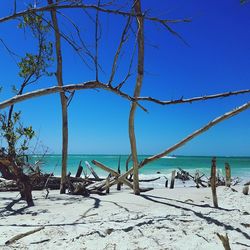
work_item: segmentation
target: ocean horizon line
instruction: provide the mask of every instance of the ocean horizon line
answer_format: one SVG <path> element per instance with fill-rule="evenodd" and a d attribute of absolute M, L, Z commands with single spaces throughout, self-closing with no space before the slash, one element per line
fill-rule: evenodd
<path fill-rule="evenodd" d="M 212 157 L 221 158 L 249 158 L 250 156 L 250 155 L 246 156 L 248 155 L 189 155 L 169 154 L 165 156 L 180 157 L 199 157 L 214 158 Z M 119 156 L 127 156 L 131 154 L 122 153 L 124 154 L 114 154 L 108 153 L 110 154 L 100 153 L 69 153 L 68 156 L 81 156 L 85 155 L 90 156 Z M 62 154 L 60 153 L 53 153 L 47 154 L 39 153 L 36 153 L 32 154 L 28 154 L 28 156 L 32 156 L 36 155 L 41 156 L 62 156 Z M 151 156 L 155 154 L 153 154 L 138 154 L 138 156 Z"/>

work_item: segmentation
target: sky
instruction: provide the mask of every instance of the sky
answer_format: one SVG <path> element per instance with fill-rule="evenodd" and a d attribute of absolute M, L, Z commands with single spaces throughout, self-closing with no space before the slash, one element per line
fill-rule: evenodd
<path fill-rule="evenodd" d="M 191 18 L 192 22 L 172 24 L 171 28 L 178 32 L 188 44 L 188 46 L 158 23 L 145 20 L 145 72 L 141 96 L 150 96 L 163 100 L 167 100 L 212 94 L 249 88 L 250 78 L 250 4 L 241 5 L 238 0 L 204 1 L 192 0 L 158 1 L 142 1 L 143 10 L 147 10 L 148 15 L 169 19 Z M 80 154 L 128 154 L 130 150 L 128 134 L 128 121 L 130 102 L 106 91 L 85 90 L 77 92 L 69 106 L 69 152 Z M 135 129 L 137 138 L 138 154 L 154 154 L 162 151 L 219 116 L 249 101 L 249 94 L 219 99 L 180 105 L 162 106 L 146 102 L 141 104 L 148 109 L 148 114 L 139 108 L 136 112 Z M 248 110 L 219 124 L 173 153 L 183 155 L 242 156 L 250 156 L 250 110 Z M 23 123 L 32 126 L 36 132 L 38 144 L 37 151 L 43 151 L 45 147 L 49 148 L 49 153 L 61 153 L 61 112 L 59 94 L 24 101 L 16 105 L 14 110 L 21 110 Z M 126 19 L 120 16 L 103 13 L 100 15 L 101 29 L 101 37 L 99 45 L 100 80 L 107 83 L 110 74 L 112 62 Z M 64 40 L 62 43 L 64 84 L 79 83 L 95 79 L 95 70 L 88 68 L 69 45 Z M 17 28 L 18 20 L 0 23 L 0 38 L 17 54 L 22 56 L 27 52 L 36 51 L 36 42 L 29 31 L 24 32 Z M 94 51 L 94 24 L 88 16 L 94 17 L 95 11 L 88 11 L 88 15 L 83 10 L 64 10 L 59 16 L 59 27 L 67 34 L 76 34 L 72 26 L 63 15 L 67 16 L 78 25 L 90 50 Z M 0 44 L 1 59 L 0 64 L 0 83 L 3 88 L 0 97 L 0 102 L 14 95 L 11 90 L 12 85 L 19 86 L 22 80 L 18 75 L 18 68 L 14 60 L 7 52 L 4 46 Z M 126 75 L 135 40 L 132 32 L 123 49 L 114 83 L 119 83 Z M 24 92 L 57 85 L 55 77 L 44 77 L 35 84 L 28 87 Z M 135 82 L 136 65 L 134 61 L 131 76 L 122 89 L 132 95 Z M 12 1 L 1 1 L 0 6 L 0 17 L 12 14 Z M 28 1 L 19 1 L 18 10 L 24 10 Z M 54 37 L 52 32 L 47 38 L 53 42 Z M 55 72 L 55 65 L 51 65 L 50 71 Z M 128 1 L 116 1 L 120 4 Z M 42 7 L 45 1 L 40 1 Z M 45 18 L 50 18 L 47 12 Z"/>

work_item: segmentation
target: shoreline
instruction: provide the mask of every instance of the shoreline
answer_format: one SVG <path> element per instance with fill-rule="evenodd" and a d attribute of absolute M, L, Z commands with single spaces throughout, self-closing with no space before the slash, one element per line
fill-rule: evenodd
<path fill-rule="evenodd" d="M 0 193 L 0 205 L 1 209 L 0 224 L 0 249 L 9 249 L 13 248 L 26 249 L 136 249 L 223 249 L 222 244 L 216 233 L 225 235 L 227 232 L 232 249 L 247 249 L 250 244 L 250 195 L 242 195 L 242 185 L 234 186 L 235 192 L 231 188 L 217 187 L 219 209 L 213 208 L 210 188 L 195 188 L 157 189 L 144 193 L 140 196 L 133 195 L 131 190 L 123 188 L 119 192 L 115 188 L 111 189 L 110 194 L 102 196 L 94 195 L 87 197 L 67 195 L 60 195 L 58 190 L 51 190 L 48 199 L 44 199 L 45 191 L 33 191 L 35 207 L 26 208 L 24 200 L 14 204 L 18 192 L 8 192 Z M 8 246 L 3 244 L 15 235 L 39 228 L 45 226 L 42 230 L 19 240 Z M 7 206 L 12 202 L 13 207 Z"/>

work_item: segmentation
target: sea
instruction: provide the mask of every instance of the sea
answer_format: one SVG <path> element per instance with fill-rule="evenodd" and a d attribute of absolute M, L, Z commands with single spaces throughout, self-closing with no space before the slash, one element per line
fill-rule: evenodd
<path fill-rule="evenodd" d="M 188 172 L 193 176 L 197 171 L 201 174 L 204 174 L 204 178 L 209 178 L 211 169 L 212 156 L 183 156 L 173 155 L 171 156 L 166 156 L 147 165 L 140 169 L 140 179 L 144 180 L 158 178 L 156 181 L 152 182 L 143 183 L 144 186 L 156 188 L 161 188 L 165 186 L 167 179 L 170 180 L 172 171 L 174 170 L 178 171 L 180 168 Z M 127 155 L 98 155 L 90 154 L 92 155 L 78 154 L 69 154 L 68 159 L 67 172 L 71 172 L 71 176 L 75 176 L 79 165 L 83 166 L 83 169 L 88 176 L 92 177 L 91 173 L 86 166 L 86 162 L 89 163 L 96 173 L 101 177 L 107 177 L 108 173 L 100 169 L 90 162 L 95 160 L 117 171 L 119 161 L 120 163 L 121 174 L 126 172 L 126 162 L 129 156 Z M 229 164 L 231 168 L 231 173 L 232 179 L 236 180 L 243 184 L 248 181 L 250 181 L 250 157 L 216 157 L 217 175 L 221 176 L 225 176 L 225 163 Z M 49 155 L 31 155 L 29 158 L 30 163 L 39 165 L 43 173 L 52 173 L 56 176 L 60 176 L 61 172 L 61 155 L 53 154 Z M 187 182 L 177 181 L 177 186 L 189 186 L 195 184 L 192 182 Z M 140 161 L 149 156 L 147 155 L 138 155 L 139 161 Z M 130 160 L 129 168 L 133 165 Z"/>

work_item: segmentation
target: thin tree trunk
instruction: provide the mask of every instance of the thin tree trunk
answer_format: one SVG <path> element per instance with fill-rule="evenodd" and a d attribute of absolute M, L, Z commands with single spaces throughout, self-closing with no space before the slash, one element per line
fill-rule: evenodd
<path fill-rule="evenodd" d="M 138 27 L 138 58 L 137 75 L 136 84 L 134 92 L 134 98 L 137 98 L 140 94 L 143 79 L 144 69 L 144 21 L 142 16 L 140 0 L 136 0 L 135 3 L 134 7 L 135 13 L 141 15 L 137 17 Z M 139 183 L 139 177 L 138 164 L 139 166 L 137 155 L 136 139 L 135 135 L 134 126 L 134 121 L 135 113 L 137 105 L 134 101 L 131 106 L 129 117 L 129 134 L 131 150 L 132 157 L 133 163 L 133 184 L 134 192 L 137 196 L 138 195 L 140 194 Z"/>
<path fill-rule="evenodd" d="M 62 111 L 62 163 L 61 182 L 60 193 L 65 193 L 66 187 L 66 179 L 67 165 L 68 143 L 68 124 L 67 103 L 67 99 L 64 93 L 62 92 L 61 91 L 60 95 Z M 56 74 L 57 78 L 58 86 L 63 86 L 62 67 L 62 63 L 61 42 L 59 29 L 56 12 L 55 10 L 52 10 L 51 13 L 52 20 L 55 32 L 56 49 L 57 61 L 57 72 Z M 53 0 L 48 0 L 48 4 L 53 4 Z"/>

